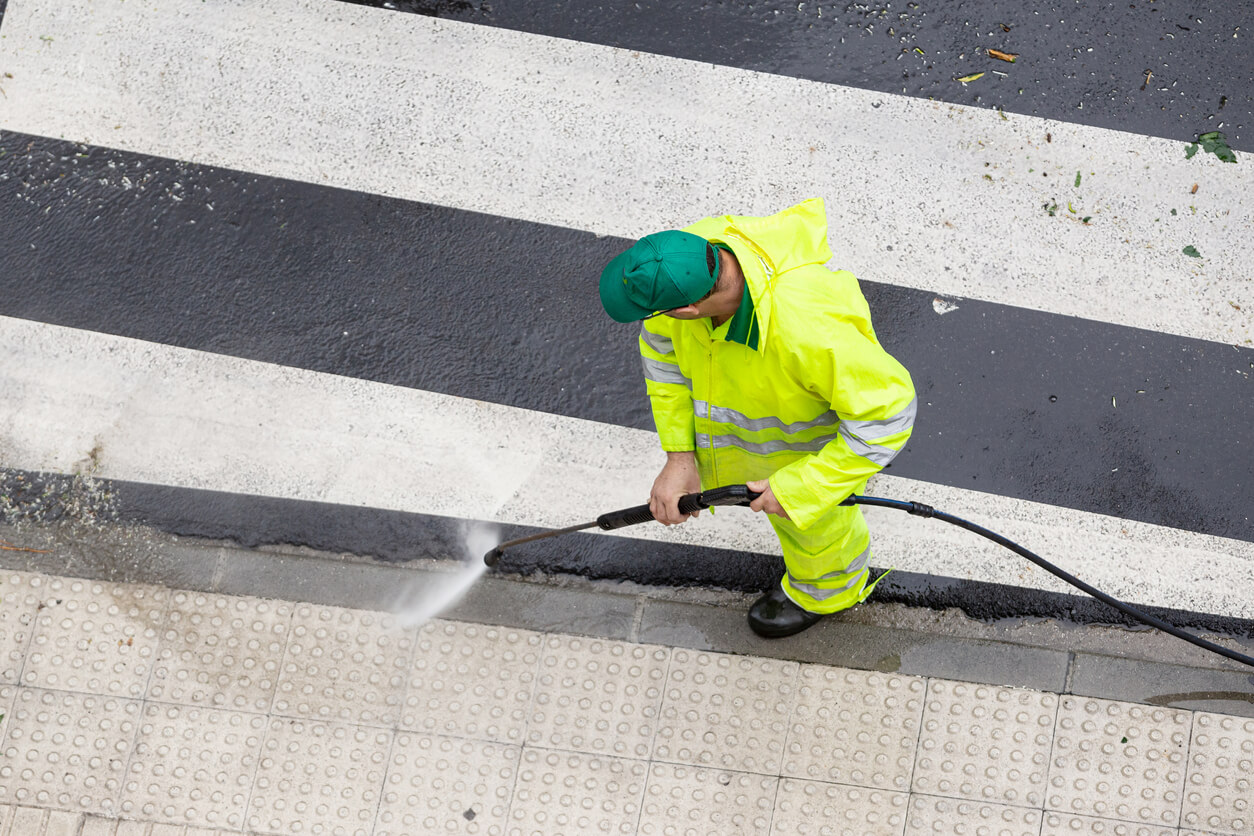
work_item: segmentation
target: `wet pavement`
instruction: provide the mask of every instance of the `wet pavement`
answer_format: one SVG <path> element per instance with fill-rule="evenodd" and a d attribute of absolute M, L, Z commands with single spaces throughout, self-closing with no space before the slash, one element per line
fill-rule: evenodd
<path fill-rule="evenodd" d="M 133 530 L 87 542 L 64 526 L 26 525 L 5 528 L 0 613 L 0 836 L 204 836 L 208 834 L 633 833 L 958 833 L 978 825 L 999 833 L 1249 833 L 1254 721 L 1250 672 L 1153 632 L 1036 622 L 988 623 L 891 605 L 866 605 L 790 639 L 771 643 L 753 637 L 743 622 L 747 595 L 497 575 L 484 577 L 438 619 L 406 627 L 404 601 L 458 577 L 448 564 L 395 566 L 307 552 L 257 551 Z M 131 560 L 142 539 L 146 561 Z"/>

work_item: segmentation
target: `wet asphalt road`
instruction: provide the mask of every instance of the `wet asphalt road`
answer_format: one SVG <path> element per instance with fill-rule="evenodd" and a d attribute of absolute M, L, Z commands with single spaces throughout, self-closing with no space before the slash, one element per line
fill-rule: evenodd
<path fill-rule="evenodd" d="M 832 3 L 809 0 L 646 0 L 630 3 L 565 0 L 545 3 L 474 0 L 348 0 L 368 5 L 862 88 L 1187 141 L 1202 133 L 1220 129 L 1233 149 L 1254 151 L 1254 4 L 1238 2 L 1169 3 L 1165 1 L 1020 3 L 992 0 L 959 3 L 905 2 Z M 988 48 L 1017 56 L 1013 63 L 988 57 Z M 983 77 L 965 84 L 955 80 L 983 72 Z"/>

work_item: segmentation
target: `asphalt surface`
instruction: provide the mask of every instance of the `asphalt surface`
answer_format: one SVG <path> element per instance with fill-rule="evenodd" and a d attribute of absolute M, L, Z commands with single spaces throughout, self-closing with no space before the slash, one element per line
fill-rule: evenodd
<path fill-rule="evenodd" d="M 1082 2 L 1015 3 L 993 0 L 960 3 L 868 2 L 661 0 L 619 4 L 580 0 L 540 3 L 475 0 L 365 0 L 361 4 L 862 88 L 1187 141 L 1211 130 L 1223 130 L 1232 149 L 1254 150 L 1254 52 L 1247 44 L 1254 30 L 1254 8 L 1242 3 Z M 988 48 L 1017 56 L 1013 63 L 988 57 Z M 964 84 L 956 80 L 982 72 L 983 77 Z"/>

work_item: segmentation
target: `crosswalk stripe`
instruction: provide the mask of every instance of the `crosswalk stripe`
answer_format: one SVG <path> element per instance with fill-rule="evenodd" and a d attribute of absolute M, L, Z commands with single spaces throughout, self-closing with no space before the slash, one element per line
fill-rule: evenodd
<path fill-rule="evenodd" d="M 650 432 L 0 316 L 0 386 L 7 394 L 0 408 L 0 426 L 6 427 L 5 464 L 32 471 L 85 472 L 99 478 L 548 527 L 574 525 L 611 509 L 642 503 L 662 457 Z M 1113 595 L 1141 604 L 1253 619 L 1254 544 L 882 475 L 873 480 L 868 493 L 916 499 L 998 529 Z M 878 555 L 903 571 L 1057 592 L 1071 591 L 1060 582 L 992 545 L 942 525 L 879 509 L 868 509 Z M 615 532 L 630 550 L 641 541 L 698 544 L 775 555 L 779 547 L 763 517 L 734 508 L 682 526 L 643 525 Z"/>
<path fill-rule="evenodd" d="M 838 263 L 866 279 L 1243 346 L 1253 344 L 1254 289 L 1242 278 L 1254 252 L 1253 173 L 1205 155 L 1186 160 L 1180 143 L 1028 117 L 1001 118 L 997 113 L 496 29 L 314 0 L 178 5 L 11 0 L 0 54 L 12 71 L 1 127 L 627 237 L 687 222 L 717 207 L 763 214 L 815 193 L 829 198 Z M 1186 244 L 1204 255 L 1200 260 L 1182 254 Z"/>

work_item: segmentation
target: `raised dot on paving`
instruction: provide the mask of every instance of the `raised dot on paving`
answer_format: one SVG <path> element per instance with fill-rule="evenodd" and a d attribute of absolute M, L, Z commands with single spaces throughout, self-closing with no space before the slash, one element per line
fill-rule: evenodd
<path fill-rule="evenodd" d="M 1195 713 L 1184 793 L 1182 825 L 1200 830 L 1239 834 L 1254 834 L 1254 719 L 1207 713 Z"/>
<path fill-rule="evenodd" d="M 530 631 L 435 620 L 425 625 L 418 632 L 400 724 L 403 729 L 462 736 L 507 743 L 522 743 L 542 644 L 543 635 Z"/>
<path fill-rule="evenodd" d="M 5 718 L 4 738 L 0 746 L 0 803 L 26 806 L 58 808 L 88 813 L 116 814 L 124 771 L 134 743 L 141 702 L 137 700 L 18 687 L 10 715 Z"/>
<path fill-rule="evenodd" d="M 647 774 L 647 762 L 597 755 L 527 748 L 523 752 L 510 809 L 508 836 L 582 836 L 600 833 L 625 836 L 636 833 Z"/>
<path fill-rule="evenodd" d="M 211 706 L 265 713 L 269 711 L 273 699 L 292 613 L 291 605 L 277 601 L 189 592 L 174 592 L 172 596 L 160 647 L 148 688 L 148 698 L 159 701 Z"/>
<path fill-rule="evenodd" d="M 0 572 L 0 675 L 0 684 L 17 684 L 29 643 L 40 601 L 40 594 L 48 579 L 39 575 L 16 572 Z"/>
<path fill-rule="evenodd" d="M 281 834 L 341 834 L 345 836 L 370 836 L 385 775 L 392 732 L 380 728 L 299 719 L 271 718 L 262 749 L 249 805 L 247 830 Z"/>
<path fill-rule="evenodd" d="M 123 816 L 148 821 L 241 829 L 266 725 L 266 718 L 262 715 L 150 702 L 144 708 L 134 752 L 121 794 L 120 811 Z"/>
<path fill-rule="evenodd" d="M 802 665 L 798 682 L 796 703 L 788 736 L 782 774 L 791 777 L 903 791 L 909 791 L 927 682 L 920 678 L 850 670 L 819 665 Z"/>
<path fill-rule="evenodd" d="M 772 832 L 800 836 L 856 836 L 901 834 L 905 827 L 908 793 L 785 778 L 780 783 L 775 807 Z"/>
<path fill-rule="evenodd" d="M 986 834 L 1000 836 L 1039 836 L 1042 820 L 1042 810 L 954 798 L 930 796 L 916 793 L 911 795 L 904 836 L 930 836 L 941 833 Z"/>
<path fill-rule="evenodd" d="M 1191 712 L 1064 695 L 1059 708 L 1046 805 L 1049 810 L 1171 827 L 1178 827 L 1192 719 Z"/>
<path fill-rule="evenodd" d="M 521 751 L 518 747 L 489 742 L 423 734 L 399 732 L 392 748 L 374 836 L 410 836 L 414 834 L 455 832 L 464 833 L 503 833 L 506 826 L 508 811 Z"/>
<path fill-rule="evenodd" d="M 738 833 L 765 833 L 769 831 L 778 783 L 777 777 L 709 769 L 700 767 L 654 763 L 649 770 L 639 831 L 640 836 L 662 836 L 670 834 L 721 836 Z"/>
<path fill-rule="evenodd" d="M 789 719 L 795 700 L 799 664 L 777 660 L 675 649 L 672 658 L 653 755 L 655 760 L 774 775 L 779 774 Z"/>
<path fill-rule="evenodd" d="M 527 732 L 527 742 L 538 746 L 645 759 L 650 756 L 670 653 L 668 648 L 616 641 L 566 636 L 549 636 L 543 652 Z"/>
<path fill-rule="evenodd" d="M 1041 836 L 1076 836 L 1080 834 L 1087 836 L 1184 836 L 1173 828 L 1085 816 L 1065 814 L 1049 811 L 1044 814 Z"/>
<path fill-rule="evenodd" d="M 929 681 L 911 790 L 925 794 L 1040 807 L 1044 796 L 1051 740 L 1058 698 L 1050 693 L 933 679 Z"/>
<path fill-rule="evenodd" d="M 40 593 L 41 605 L 22 677 L 22 685 L 118 696 L 139 697 L 143 695 L 159 640 L 169 593 L 158 587 L 127 584 L 102 583 L 73 579 L 51 578 Z"/>
<path fill-rule="evenodd" d="M 300 604 L 295 609 L 282 670 L 279 675 L 272 712 L 276 714 L 380 725 L 393 725 L 399 720 L 412 641 L 390 615 L 341 608 Z"/>

